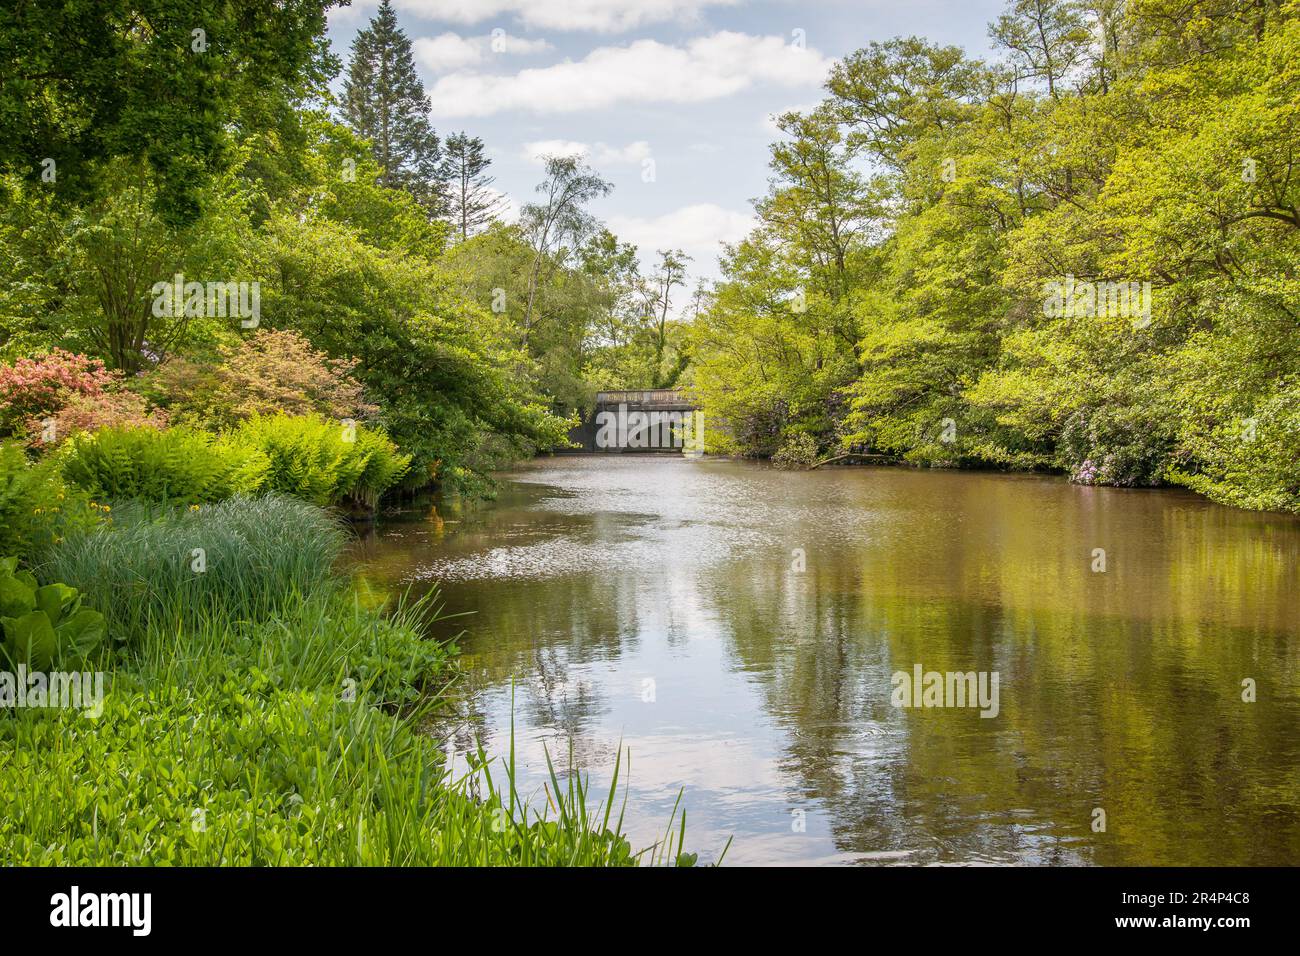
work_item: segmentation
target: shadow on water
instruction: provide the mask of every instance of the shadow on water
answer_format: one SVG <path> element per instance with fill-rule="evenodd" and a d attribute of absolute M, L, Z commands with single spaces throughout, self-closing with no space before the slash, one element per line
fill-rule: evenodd
<path fill-rule="evenodd" d="M 358 544 L 354 558 L 366 577 L 384 586 L 440 586 L 448 610 L 474 612 L 444 626 L 461 630 L 466 673 L 448 748 L 462 754 L 480 734 L 491 753 L 509 734 L 511 678 L 516 681 L 516 729 L 525 790 L 545 779 L 542 745 L 562 754 L 572 738 L 576 763 L 601 787 L 621 740 L 632 750 L 629 832 L 635 845 L 653 840 L 683 786 L 692 846 L 708 853 L 734 834 L 729 863 L 1300 864 L 1300 652 L 1300 520 L 1222 508 L 1188 493 L 1087 488 L 1040 476 L 861 468 L 785 473 L 752 463 L 631 457 L 574 457 L 536 461 L 506 476 L 496 502 L 445 502 L 382 524 Z M 968 707 L 892 707 L 893 673 L 924 671 L 998 673 L 1000 694 L 995 718 Z M 1247 679 L 1256 686 L 1257 701 L 1242 701 Z"/>

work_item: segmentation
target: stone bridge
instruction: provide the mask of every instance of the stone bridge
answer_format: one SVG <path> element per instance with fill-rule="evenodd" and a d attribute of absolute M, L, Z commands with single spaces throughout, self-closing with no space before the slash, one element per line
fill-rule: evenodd
<path fill-rule="evenodd" d="M 703 413 L 680 389 L 651 389 L 597 392 L 593 413 L 569 433 L 570 440 L 582 446 L 569 451 L 593 453 L 654 452 L 684 454 L 694 458 L 703 452 Z"/>

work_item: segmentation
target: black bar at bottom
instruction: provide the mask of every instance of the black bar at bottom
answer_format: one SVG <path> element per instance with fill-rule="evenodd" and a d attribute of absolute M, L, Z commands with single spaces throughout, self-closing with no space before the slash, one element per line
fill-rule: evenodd
<path fill-rule="evenodd" d="M 448 928 L 487 929 L 494 943 L 513 928 L 524 945 L 540 945 L 549 933 L 565 934 L 572 942 L 638 938 L 674 937 L 673 927 L 699 926 L 687 939 L 725 938 L 728 931 L 808 939 L 843 930 L 903 929 L 920 939 L 961 938 L 990 941 L 1005 933 L 1049 931 L 1057 941 L 1104 936 L 1188 940 L 1194 937 L 1230 944 L 1244 933 L 1287 930 L 1294 914 L 1294 869 L 880 868 L 780 870 L 725 868 L 709 871 L 619 870 L 193 869 L 0 869 L 0 916 L 7 945 L 36 936 L 114 939 L 128 945 L 167 942 L 289 944 L 375 945 L 395 932 L 433 932 L 431 939 L 449 940 Z"/>

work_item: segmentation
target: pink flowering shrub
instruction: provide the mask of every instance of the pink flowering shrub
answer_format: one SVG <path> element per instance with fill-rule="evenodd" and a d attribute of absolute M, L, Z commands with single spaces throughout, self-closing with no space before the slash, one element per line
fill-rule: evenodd
<path fill-rule="evenodd" d="M 26 424 L 27 441 L 30 446 L 39 449 L 53 447 L 79 432 L 95 432 L 102 428 L 131 428 L 140 427 L 165 428 L 169 422 L 166 413 L 158 409 L 150 409 L 144 398 L 132 392 L 121 390 L 91 395 L 73 393 L 62 408 L 50 415 L 30 418 Z"/>
<path fill-rule="evenodd" d="M 108 370 L 100 360 L 56 348 L 47 355 L 37 358 L 20 358 L 11 364 L 0 364 L 0 434 L 22 435 L 34 447 L 53 445 L 77 432 L 109 426 L 148 425 L 162 428 L 167 418 L 159 412 L 151 412 L 143 398 L 121 388 L 121 375 Z"/>
<path fill-rule="evenodd" d="M 0 364 L 0 428 L 11 430 L 30 419 L 47 415 L 62 408 L 72 395 L 98 396 L 116 381 L 116 376 L 105 368 L 102 361 L 59 349 L 39 358 L 19 358 L 11 365 Z"/>

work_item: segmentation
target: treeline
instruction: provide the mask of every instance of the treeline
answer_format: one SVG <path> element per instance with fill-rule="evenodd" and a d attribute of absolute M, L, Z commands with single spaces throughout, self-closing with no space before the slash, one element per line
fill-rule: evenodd
<path fill-rule="evenodd" d="M 772 189 L 757 205 L 760 226 L 728 254 L 711 306 L 693 325 L 690 379 L 709 409 L 712 437 L 725 450 L 805 461 L 848 448 L 878 452 L 921 465 L 1061 469 L 1077 481 L 1121 485 L 1181 484 L 1227 502 L 1253 508 L 1300 510 L 1300 356 L 1295 347 L 1300 316 L 1300 188 L 1294 132 L 1300 108 L 1300 3 L 1285 0 L 1015 0 L 989 30 L 999 54 L 988 63 L 914 37 L 870 44 L 837 64 L 818 108 L 780 117 L 781 139 L 771 148 Z"/>
<path fill-rule="evenodd" d="M 482 489 L 486 472 L 512 458 L 563 443 L 573 416 L 602 385 L 671 385 L 686 363 L 678 328 L 668 321 L 670 298 L 681 293 L 684 257 L 668 249 L 644 272 L 633 248 L 619 242 L 585 208 L 611 186 L 576 159 L 548 159 L 536 197 L 507 225 L 483 141 L 463 132 L 438 135 L 405 37 L 386 1 L 353 45 L 345 65 L 324 43 L 326 0 L 292 0 L 269 9 L 259 3 L 194 1 L 172 11 L 112 0 L 91 10 L 81 4 L 23 5 L 0 20 L 0 431 L 37 449 L 67 428 L 174 422 L 215 427 L 281 409 L 360 418 L 383 428 L 413 460 L 406 482 Z M 108 376 L 88 392 L 58 380 L 63 367 L 98 368 Z M 240 374 L 246 359 L 256 363 L 257 375 Z"/>

